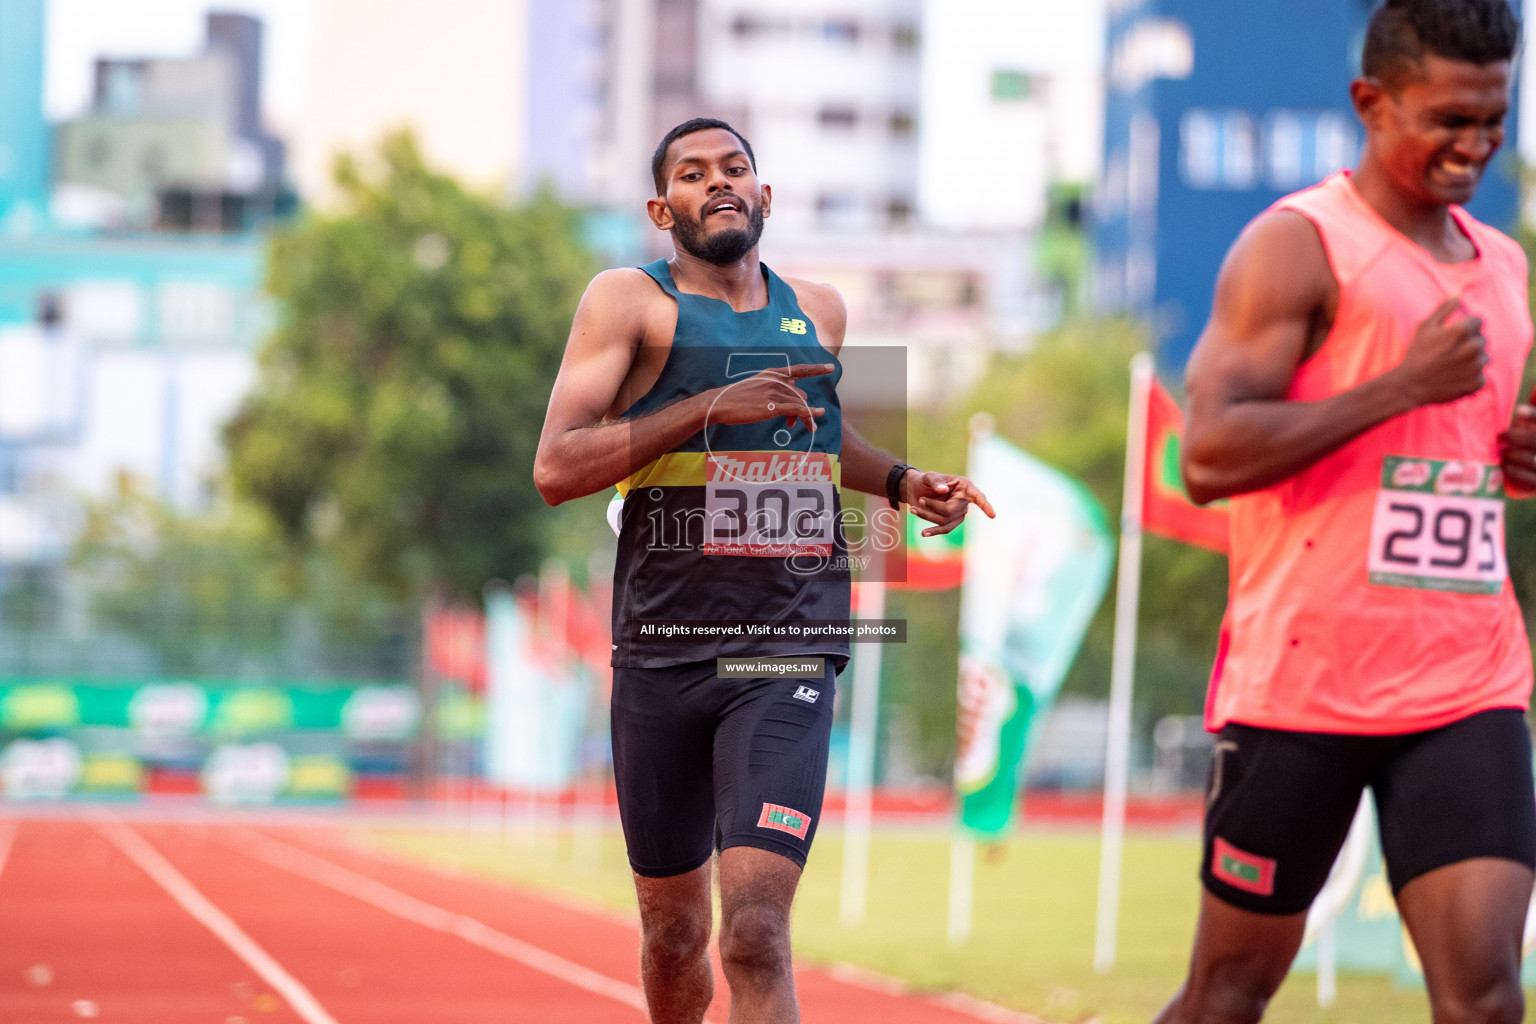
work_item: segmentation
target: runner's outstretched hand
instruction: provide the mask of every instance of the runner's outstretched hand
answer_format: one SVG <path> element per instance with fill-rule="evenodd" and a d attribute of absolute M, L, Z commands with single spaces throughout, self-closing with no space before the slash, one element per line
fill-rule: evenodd
<path fill-rule="evenodd" d="M 995 518 L 995 512 L 985 496 L 969 479 L 959 476 L 914 470 L 907 473 L 900 485 L 902 499 L 908 504 L 913 514 L 935 525 L 922 531 L 922 536 L 933 536 L 948 533 L 963 521 L 970 504 L 974 503 L 983 510 L 988 517 Z"/>

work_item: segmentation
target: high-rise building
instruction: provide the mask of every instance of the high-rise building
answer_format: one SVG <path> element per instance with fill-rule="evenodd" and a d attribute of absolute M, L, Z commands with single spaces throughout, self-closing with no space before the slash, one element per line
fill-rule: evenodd
<path fill-rule="evenodd" d="M 1097 284 L 1100 306 L 1148 315 L 1156 329 L 1160 365 L 1171 372 L 1181 369 L 1208 317 L 1214 282 L 1223 256 L 1244 225 L 1277 199 L 1355 162 L 1364 135 L 1349 100 L 1348 85 L 1356 73 L 1371 0 L 1252 0 L 1238 5 L 1212 0 L 1111 0 L 1107 33 L 1105 151 L 1102 179 L 1096 195 Z M 1496 227 L 1512 229 L 1517 216 L 1515 112 L 1511 111 L 1505 148 L 1485 176 L 1470 211 Z"/>
<path fill-rule="evenodd" d="M 91 111 L 58 127 L 56 135 L 57 179 L 65 190 L 63 206 L 87 209 L 93 195 L 100 200 L 98 226 L 239 231 L 283 213 L 291 204 L 282 193 L 284 145 L 266 132 L 261 120 L 260 101 L 262 23 L 243 14 L 214 13 L 207 16 L 207 43 L 203 53 L 187 58 L 97 59 Z"/>
<path fill-rule="evenodd" d="M 851 342 L 907 346 L 915 363 L 911 377 L 932 382 L 937 393 L 960 386 L 993 344 L 1019 343 L 1061 313 L 1063 288 L 1036 273 L 1034 241 L 1045 220 L 1049 187 L 1062 179 L 1084 182 L 1096 178 L 1102 105 L 1098 73 L 1103 0 L 1064 6 L 1035 0 L 531 0 L 526 187 L 543 179 L 588 208 L 589 239 L 614 263 L 670 252 L 670 243 L 644 220 L 652 147 L 670 127 L 694 116 L 724 117 L 754 145 L 762 179 L 774 188 L 774 208 L 762 251 L 777 271 L 837 284 L 849 305 Z"/>
<path fill-rule="evenodd" d="M 918 207 L 923 223 L 951 231 L 1037 230 L 1046 216 L 1048 192 L 1058 183 L 1088 184 L 1097 178 L 1102 144 L 1102 62 L 1103 0 L 943 0 L 925 4 L 922 37 L 922 102 L 919 115 Z"/>
<path fill-rule="evenodd" d="M 258 59 L 259 26 L 240 16 L 210 18 L 209 54 L 189 60 L 99 61 L 92 112 L 59 130 L 59 159 L 51 161 L 42 107 L 43 0 L 7 0 L 0 4 L 0 416 L 0 590 L 13 570 L 59 572 L 78 528 L 81 495 L 104 496 L 124 474 L 140 478 L 173 505 L 197 505 L 221 462 L 217 431 L 254 378 L 256 345 L 271 323 L 270 304 L 262 292 L 263 242 L 241 217 L 213 232 L 145 231 L 151 220 L 102 222 L 79 219 L 80 175 L 72 142 L 92 124 L 103 128 L 109 159 L 119 158 L 115 143 L 152 138 L 155 118 L 208 128 L 159 135 L 161 168 L 207 166 L 209 179 L 185 178 L 187 188 L 229 189 L 228 164 L 211 159 L 188 140 L 245 139 L 256 143 L 250 176 L 259 183 L 280 163 L 280 148 L 262 135 L 252 102 L 257 81 L 232 73 Z M 161 203 L 178 178 L 132 179 L 126 170 L 124 179 L 99 178 L 95 191 L 159 187 Z M 145 125 L 143 134 L 120 130 L 129 124 Z"/>
<path fill-rule="evenodd" d="M 876 233 L 913 226 L 917 216 L 923 9 L 922 0 L 797 0 L 787 3 L 764 0 L 703 0 L 697 21 L 697 90 L 715 104 L 740 110 L 742 125 L 758 150 L 761 174 L 773 184 L 776 233 Z M 681 120 L 681 107 L 669 120 Z"/>

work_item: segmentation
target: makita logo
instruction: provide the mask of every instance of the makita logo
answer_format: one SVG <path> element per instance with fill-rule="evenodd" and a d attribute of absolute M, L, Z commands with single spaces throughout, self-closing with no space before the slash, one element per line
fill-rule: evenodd
<path fill-rule="evenodd" d="M 815 690 L 801 684 L 793 695 L 794 699 L 802 700 L 807 703 L 815 703 L 819 697 L 819 691 Z"/>
<path fill-rule="evenodd" d="M 797 482 L 831 484 L 832 478 L 830 462 L 825 454 L 771 453 L 716 453 L 709 458 L 707 480 L 712 483 L 724 482 L 753 483 Z"/>

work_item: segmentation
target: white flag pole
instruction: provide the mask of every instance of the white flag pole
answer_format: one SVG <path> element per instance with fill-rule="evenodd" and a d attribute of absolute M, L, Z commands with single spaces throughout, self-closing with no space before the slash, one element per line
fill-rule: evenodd
<path fill-rule="evenodd" d="M 1154 373 L 1154 359 L 1144 351 L 1131 359 L 1131 387 L 1127 437 L 1107 745 L 1106 753 L 1100 872 L 1093 969 L 1100 974 L 1109 971 L 1115 962 L 1124 836 L 1142 544 L 1142 519 L 1145 473 L 1145 453 L 1150 392 Z"/>
<path fill-rule="evenodd" d="M 958 945 L 968 940 L 972 932 L 974 895 L 975 839 L 958 821 L 952 839 L 947 934 L 949 944 Z M 969 446 L 967 471 L 974 475 L 977 465 L 976 450 L 993 432 L 995 425 L 991 414 L 980 412 L 972 417 L 969 423 Z"/>
<path fill-rule="evenodd" d="M 1335 1002 L 1337 993 L 1337 954 L 1335 928 L 1335 920 L 1331 918 L 1322 925 L 1318 936 L 1317 999 L 1320 1008 L 1330 1008 Z"/>
<path fill-rule="evenodd" d="M 539 577 L 539 606 L 542 632 L 549 660 L 550 674 L 544 690 L 539 696 L 539 710 L 542 723 L 541 750 L 546 764 L 557 755 L 559 739 L 552 731 L 555 721 L 552 711 L 556 706 L 553 688 L 575 685 L 571 677 L 567 646 L 569 641 L 571 585 L 569 571 L 564 563 L 552 556 L 543 563 Z M 564 824 L 561 812 L 561 783 L 551 786 L 548 843 L 552 854 L 558 854 Z M 537 785 L 530 787 L 529 828 L 535 845 L 541 845 L 546 840 L 540 830 Z"/>
<path fill-rule="evenodd" d="M 1333 1005 L 1337 992 L 1337 950 L 1335 922 L 1347 908 L 1364 874 L 1374 831 L 1374 806 L 1369 793 L 1363 793 L 1345 842 L 1322 889 L 1309 910 L 1302 942 L 1303 947 L 1315 940 L 1317 944 L 1318 1005 L 1325 1008 Z"/>
<path fill-rule="evenodd" d="M 870 839 L 872 819 L 872 791 L 883 643 L 869 642 L 855 649 L 852 678 L 853 688 L 845 791 L 844 850 L 840 918 L 843 927 L 855 927 L 863 923 L 867 908 Z M 870 544 L 869 570 L 859 585 L 858 618 L 875 620 L 884 616 L 885 592 L 883 577 L 885 561 L 876 541 L 879 534 L 873 527 L 874 518 L 886 503 L 884 498 L 869 496 L 866 506 L 870 513 L 865 535 Z"/>
<path fill-rule="evenodd" d="M 975 840 L 968 833 L 958 830 L 952 840 L 947 938 L 950 945 L 959 945 L 968 940 L 972 932 L 974 888 Z"/>

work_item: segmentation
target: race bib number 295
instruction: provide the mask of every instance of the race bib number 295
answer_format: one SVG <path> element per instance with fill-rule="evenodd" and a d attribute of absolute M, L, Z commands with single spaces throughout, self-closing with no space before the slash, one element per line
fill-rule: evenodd
<path fill-rule="evenodd" d="M 1502 591 L 1507 573 L 1504 543 L 1503 479 L 1500 467 L 1476 463 L 1393 457 L 1384 458 L 1382 480 L 1374 509 L 1368 561 L 1369 580 L 1372 584 L 1473 594 L 1496 594 Z"/>
<path fill-rule="evenodd" d="M 831 459 L 825 453 L 731 452 L 709 454 L 706 481 L 706 525 L 703 552 L 707 555 L 770 557 L 803 555 L 824 556 L 833 553 L 835 483 Z"/>

